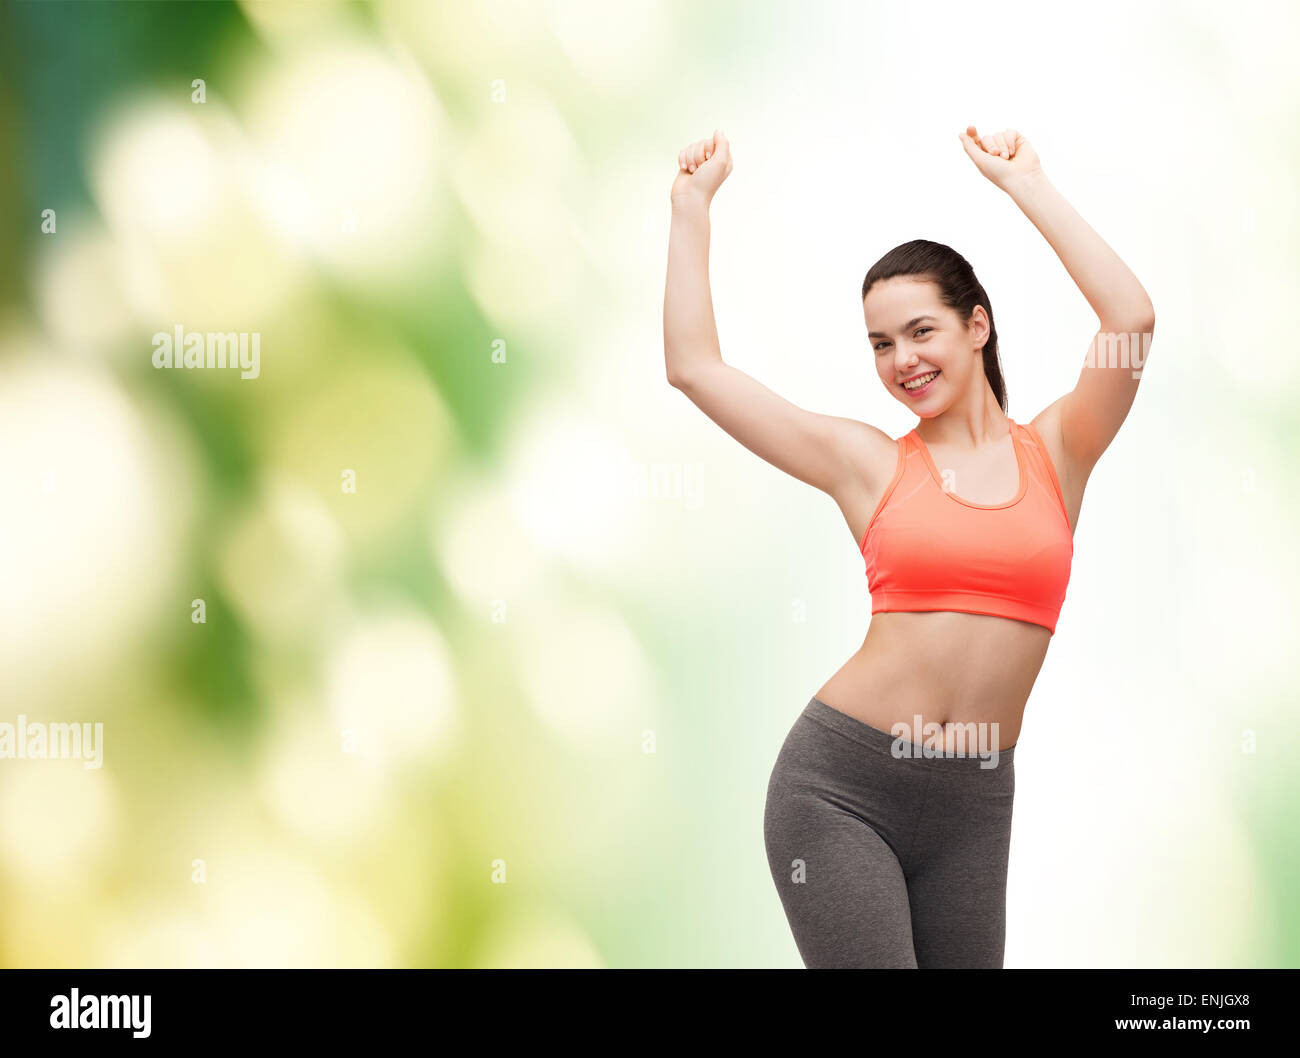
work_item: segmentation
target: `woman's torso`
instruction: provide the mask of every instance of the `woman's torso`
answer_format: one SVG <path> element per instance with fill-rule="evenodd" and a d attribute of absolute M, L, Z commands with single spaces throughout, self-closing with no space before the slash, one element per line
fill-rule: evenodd
<path fill-rule="evenodd" d="M 949 752 L 974 752 L 959 746 L 957 724 L 996 724 L 997 745 L 1002 750 L 1017 743 L 1025 707 L 1053 634 L 1044 625 L 998 616 L 941 610 L 873 613 L 863 645 L 816 693 L 821 701 L 885 732 L 900 723 L 907 725 L 910 740 L 938 747 L 940 741 L 929 725 L 943 725 L 943 746 Z M 938 473 L 953 472 L 961 485 L 946 500 L 966 508 L 1002 504 L 1017 495 L 1021 456 L 1010 446 L 994 451 L 994 445 L 975 457 L 926 446 Z M 879 435 L 859 453 L 863 466 L 862 481 L 877 483 L 836 498 L 856 540 L 862 540 L 900 459 L 899 446 L 905 443 Z M 1061 494 L 1071 536 L 1077 523 L 1083 486 L 1059 474 L 1063 455 L 1046 439 L 1041 440 L 1058 478 Z"/>

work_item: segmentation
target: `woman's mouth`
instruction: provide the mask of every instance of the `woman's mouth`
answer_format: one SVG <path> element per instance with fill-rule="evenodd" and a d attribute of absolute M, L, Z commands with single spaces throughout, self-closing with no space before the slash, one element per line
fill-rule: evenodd
<path fill-rule="evenodd" d="M 917 397 L 927 392 L 939 375 L 940 371 L 934 371 L 903 384 L 904 391 L 911 397 Z"/>

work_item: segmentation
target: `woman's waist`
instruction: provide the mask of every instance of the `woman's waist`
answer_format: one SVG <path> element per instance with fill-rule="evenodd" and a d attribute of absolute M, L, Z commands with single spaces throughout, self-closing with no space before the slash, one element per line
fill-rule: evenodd
<path fill-rule="evenodd" d="M 803 716 L 881 754 L 907 761 L 937 761 L 945 774 L 960 774 L 962 767 L 994 768 L 1002 761 L 1009 770 L 1013 760 L 1016 737 L 1003 731 L 1000 722 L 952 722 L 943 725 L 927 721 L 919 714 L 905 720 L 882 720 L 872 714 L 858 715 L 852 709 L 822 698 L 823 691 L 812 698 L 805 708 Z"/>
<path fill-rule="evenodd" d="M 874 642 L 869 634 L 867 642 L 818 690 L 817 698 L 872 725 L 887 730 L 900 725 L 912 730 L 911 741 L 931 743 L 942 737 L 947 743 L 986 729 L 992 724 L 1003 747 L 1015 744 L 1028 700 L 1042 658 L 1010 650 L 968 649 L 969 644 L 927 638 L 924 642 L 901 643 L 893 636 L 888 643 Z"/>
<path fill-rule="evenodd" d="M 842 669 L 823 685 L 814 696 L 819 701 L 857 721 L 909 743 L 950 753 L 969 754 L 1010 750 L 1018 741 L 1023 719 L 1024 701 L 1003 701 L 988 704 L 954 703 L 946 699 L 929 698 L 925 687 L 897 687 Z"/>

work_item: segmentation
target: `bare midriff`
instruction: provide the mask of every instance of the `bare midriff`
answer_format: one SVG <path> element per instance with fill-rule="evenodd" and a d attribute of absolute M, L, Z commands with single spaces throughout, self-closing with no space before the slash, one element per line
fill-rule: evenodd
<path fill-rule="evenodd" d="M 1017 743 L 1028 697 L 1042 665 L 1052 634 L 1046 627 L 1000 617 L 949 611 L 883 612 L 872 615 L 863 645 L 815 694 L 822 702 L 882 731 L 893 733 L 894 724 L 906 725 L 907 740 L 939 748 L 938 724 L 942 727 L 944 752 L 974 754 L 979 748 L 969 740 L 970 724 L 987 725 L 982 737 L 1002 751 Z"/>

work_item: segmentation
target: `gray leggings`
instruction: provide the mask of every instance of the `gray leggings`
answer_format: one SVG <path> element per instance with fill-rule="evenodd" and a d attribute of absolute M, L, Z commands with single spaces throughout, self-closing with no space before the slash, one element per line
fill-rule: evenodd
<path fill-rule="evenodd" d="M 1002 968 L 1005 936 L 1005 896 L 1014 789 L 1013 747 L 999 750 L 996 767 L 982 768 L 980 756 L 898 757 L 891 752 L 894 737 L 812 697 L 788 733 L 770 776 L 764 815 L 764 837 L 770 869 L 802 960 L 808 968 Z"/>

